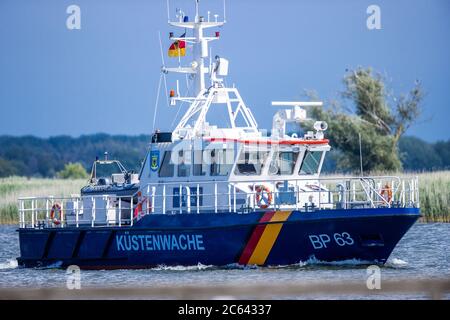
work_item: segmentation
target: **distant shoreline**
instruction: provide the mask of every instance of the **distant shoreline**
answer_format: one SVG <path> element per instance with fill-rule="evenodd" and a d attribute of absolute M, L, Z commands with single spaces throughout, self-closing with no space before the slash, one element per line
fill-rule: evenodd
<path fill-rule="evenodd" d="M 82 135 L 78 137 L 64 136 L 56 136 L 45 138 L 30 136 L 16 136 L 0 135 L 0 177 L 14 176 L 41 177 L 52 178 L 70 162 L 80 163 L 88 172 L 96 156 L 101 157 L 106 150 L 111 157 L 120 160 L 125 167 L 129 170 L 139 171 L 141 163 L 147 152 L 150 140 L 150 135 L 112 135 L 100 134 Z M 411 136 L 405 136 L 400 139 L 398 147 L 403 170 L 420 172 L 425 171 L 450 170 L 450 140 L 438 142 L 427 142 L 419 138 Z M 332 148 L 323 165 L 322 174 L 328 174 L 339 170 L 335 153 L 337 149 Z"/>

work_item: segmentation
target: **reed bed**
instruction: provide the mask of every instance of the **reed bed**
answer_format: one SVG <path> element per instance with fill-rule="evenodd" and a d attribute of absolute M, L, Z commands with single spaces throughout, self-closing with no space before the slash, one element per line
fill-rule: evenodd
<path fill-rule="evenodd" d="M 37 196 L 47 196 L 52 195 L 56 197 L 67 196 L 74 194 L 79 194 L 81 187 L 88 182 L 85 180 L 74 180 L 52 179 L 29 178 L 21 177 L 0 178 L 0 224 L 14 224 L 18 222 L 18 216 L 17 197 Z"/>
<path fill-rule="evenodd" d="M 18 222 L 17 198 L 20 196 L 45 196 L 52 195 L 56 197 L 63 196 L 69 196 L 73 194 L 79 194 L 80 188 L 87 183 L 85 180 L 40 179 L 37 178 L 12 177 L 0 179 L 0 224 L 14 224 Z M 418 173 L 419 179 L 419 187 L 421 211 L 423 216 L 422 222 L 450 222 L 450 171 L 438 171 L 436 172 Z"/>
<path fill-rule="evenodd" d="M 427 222 L 450 222 L 450 171 L 440 171 L 436 172 L 424 173 L 419 174 L 419 195 L 421 211 L 423 216 L 422 221 Z"/>

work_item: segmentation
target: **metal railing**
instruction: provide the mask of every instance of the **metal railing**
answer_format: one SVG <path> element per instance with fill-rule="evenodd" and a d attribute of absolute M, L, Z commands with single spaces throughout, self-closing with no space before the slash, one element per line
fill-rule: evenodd
<path fill-rule="evenodd" d="M 19 203 L 19 224 L 21 228 L 34 227 L 34 228 L 51 227 L 64 227 L 68 225 L 79 227 L 80 225 L 93 227 L 98 226 L 118 225 L 119 226 L 132 226 L 136 217 L 135 213 L 136 209 L 134 196 L 115 196 L 107 195 L 81 196 L 80 195 L 68 197 L 56 197 L 52 196 L 44 197 L 22 197 L 18 199 Z"/>
<path fill-rule="evenodd" d="M 21 228 L 29 227 L 40 228 L 44 227 L 87 226 L 131 226 L 147 214 L 191 214 L 227 212 L 244 214 L 249 212 L 265 210 L 284 210 L 313 211 L 325 209 L 345 209 L 391 207 L 419 207 L 418 177 L 404 178 L 390 176 L 380 177 L 343 177 L 335 178 L 329 177 L 313 179 L 302 178 L 289 180 L 275 179 L 260 181 L 216 181 L 159 183 L 143 185 L 134 196 L 121 196 L 107 195 L 60 197 L 33 197 L 19 198 L 19 219 Z"/>

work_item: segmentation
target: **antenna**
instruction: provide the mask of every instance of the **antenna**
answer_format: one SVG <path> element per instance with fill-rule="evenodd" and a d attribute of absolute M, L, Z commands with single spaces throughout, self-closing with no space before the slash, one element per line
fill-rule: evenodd
<path fill-rule="evenodd" d="M 163 51 L 162 46 L 161 33 L 162 32 L 158 31 L 158 35 L 159 39 L 160 48 L 161 62 L 162 60 L 163 67 L 165 67 L 165 63 Z"/>
<path fill-rule="evenodd" d="M 360 168 L 361 176 L 363 176 L 363 166 L 362 151 L 361 134 L 360 132 L 358 133 L 359 137 L 359 143 L 360 159 Z"/>
<path fill-rule="evenodd" d="M 196 9 L 195 22 L 198 22 L 199 20 L 199 0 L 195 0 L 196 2 Z"/>
<path fill-rule="evenodd" d="M 212 51 L 210 46 L 209 51 L 209 72 L 211 76 L 212 72 L 212 68 L 211 70 L 212 66 Z"/>
<path fill-rule="evenodd" d="M 170 13 L 169 0 L 167 0 L 167 14 L 168 22 L 170 22 Z"/>
<path fill-rule="evenodd" d="M 159 81 L 157 94 L 156 99 L 154 112 L 152 126 L 152 132 L 156 131 L 155 130 L 156 116 L 159 103 L 159 99 L 160 95 L 161 85 L 163 77 L 163 73 L 162 75 L 161 73 Z"/>
<path fill-rule="evenodd" d="M 226 23 L 226 0 L 223 0 L 223 4 L 224 18 L 224 23 Z"/>
<path fill-rule="evenodd" d="M 162 46 L 161 33 L 162 32 L 158 31 L 159 41 L 160 46 L 160 50 L 161 58 L 163 66 L 163 70 L 165 67 L 165 63 L 163 51 Z M 162 75 L 164 80 L 165 91 L 166 97 L 167 105 L 169 108 L 169 99 L 168 95 L 166 73 L 163 71 Z"/>

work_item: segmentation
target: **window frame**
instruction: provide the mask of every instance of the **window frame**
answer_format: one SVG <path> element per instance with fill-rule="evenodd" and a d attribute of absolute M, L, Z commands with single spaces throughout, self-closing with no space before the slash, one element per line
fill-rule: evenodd
<path fill-rule="evenodd" d="M 299 150 L 279 149 L 277 150 L 273 150 L 268 168 L 267 175 L 275 177 L 276 176 L 293 176 L 296 171 L 298 161 L 302 152 Z M 296 156 L 294 161 L 293 162 L 291 173 L 278 173 L 274 174 L 270 172 L 270 168 L 274 159 L 276 155 L 278 161 L 279 160 L 281 161 L 280 159 L 280 154 L 282 154 L 283 153 L 291 153 Z M 278 167 L 279 172 L 280 171 L 280 167 Z"/>
<path fill-rule="evenodd" d="M 171 163 L 171 160 L 172 150 L 165 150 L 164 153 L 162 161 L 161 160 L 161 165 L 158 171 L 158 177 L 161 178 L 173 178 L 175 174 L 175 164 Z M 168 166 L 171 167 L 171 175 L 161 175 L 162 170 L 167 166 L 166 162 L 166 158 L 170 159 L 169 160 Z"/>
<path fill-rule="evenodd" d="M 229 168 L 225 174 L 213 174 L 213 165 L 218 165 L 215 163 L 210 163 L 208 172 L 210 177 L 224 177 L 229 176 L 232 172 L 235 160 L 232 164 L 221 164 L 219 160 L 218 166 L 219 164 L 219 173 L 220 171 L 220 166 L 225 166 Z M 227 153 L 231 151 L 228 148 L 224 149 L 219 149 L 213 148 L 215 149 L 207 149 L 210 153 L 215 152 L 217 152 L 218 149 L 223 155 L 223 159 L 227 159 Z M 213 155 L 210 155 L 212 160 Z M 217 155 L 213 156 L 216 157 L 216 156 Z"/>
<path fill-rule="evenodd" d="M 317 175 L 320 173 L 324 156 L 325 152 L 325 150 L 310 150 L 306 149 L 303 153 L 302 159 L 299 167 L 297 172 L 299 176 Z M 310 153 L 320 153 L 320 157 L 317 164 L 317 167 L 314 173 L 303 173 L 301 172 L 306 158 Z"/>
<path fill-rule="evenodd" d="M 243 146 L 240 150 L 238 155 L 236 158 L 235 163 L 236 163 L 233 169 L 233 174 L 236 176 L 244 177 L 253 176 L 259 176 L 264 175 L 265 167 L 266 169 L 268 159 L 270 159 L 271 151 L 272 150 L 260 150 L 256 148 L 254 149 Z M 239 165 L 242 164 L 246 164 L 245 161 L 245 157 L 244 159 L 244 163 L 239 163 L 241 159 L 241 156 L 246 154 L 256 154 L 257 160 L 260 165 L 259 172 L 258 171 L 255 165 L 253 165 L 254 169 L 255 169 L 255 173 L 247 174 L 243 174 L 239 169 Z M 263 162 L 260 162 L 261 158 L 265 153 L 266 156 Z"/>

